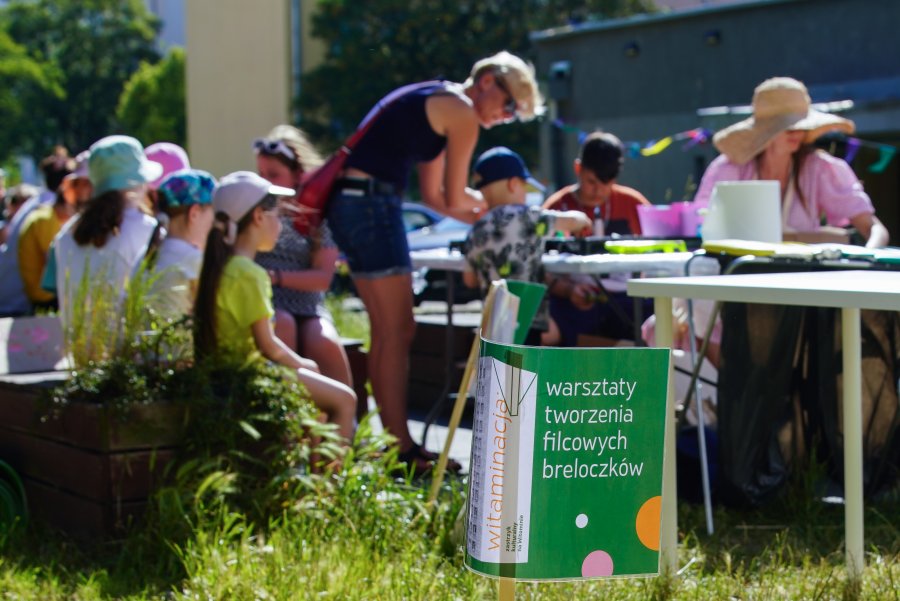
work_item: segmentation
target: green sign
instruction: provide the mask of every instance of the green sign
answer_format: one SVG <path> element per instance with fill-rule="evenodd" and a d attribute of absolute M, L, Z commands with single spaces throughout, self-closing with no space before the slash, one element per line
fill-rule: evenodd
<path fill-rule="evenodd" d="M 664 426 L 670 350 L 642 348 L 575 348 L 525 347 L 495 343 L 482 339 L 478 371 L 467 515 L 467 567 L 485 575 L 528 580 L 565 579 L 658 574 Z"/>

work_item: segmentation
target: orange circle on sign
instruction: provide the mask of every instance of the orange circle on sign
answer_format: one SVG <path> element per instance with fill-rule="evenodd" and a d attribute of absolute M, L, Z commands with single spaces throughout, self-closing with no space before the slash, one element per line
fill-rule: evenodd
<path fill-rule="evenodd" d="M 637 514 L 635 527 L 638 538 L 643 545 L 652 550 L 658 551 L 660 547 L 660 527 L 661 505 L 661 496 L 656 496 L 649 499 L 642 505 Z"/>

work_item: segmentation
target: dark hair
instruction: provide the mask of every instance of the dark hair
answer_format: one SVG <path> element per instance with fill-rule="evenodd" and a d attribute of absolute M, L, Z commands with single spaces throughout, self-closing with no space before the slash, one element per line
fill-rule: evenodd
<path fill-rule="evenodd" d="M 7 189 L 5 196 L 0 204 L 4 212 L 13 207 L 18 207 L 22 205 L 31 198 L 38 195 L 39 191 L 37 188 L 29 184 L 22 183 Z"/>
<path fill-rule="evenodd" d="M 793 185 L 799 200 L 804 209 L 807 209 L 807 200 L 805 195 L 799 184 L 801 172 L 806 159 L 817 151 L 817 147 L 811 144 L 803 144 L 792 154 L 792 162 L 791 171 L 793 178 Z M 756 166 L 756 172 L 759 173 L 760 169 L 760 161 L 763 153 L 762 151 L 755 156 Z"/>
<path fill-rule="evenodd" d="M 624 148 L 622 142 L 613 134 L 601 131 L 596 131 L 588 135 L 582 146 L 580 155 L 581 167 L 591 170 L 601 182 L 607 183 L 618 176 L 624 162 Z"/>
<path fill-rule="evenodd" d="M 73 238 L 78 245 L 83 246 L 90 243 L 99 248 L 104 246 L 109 238 L 122 225 L 127 198 L 127 192 L 122 190 L 110 190 L 89 200 L 73 232 Z"/>
<path fill-rule="evenodd" d="M 234 254 L 233 245 L 227 244 L 225 240 L 230 221 L 229 215 L 218 211 L 215 216 L 215 222 L 207 238 L 194 308 L 194 350 L 196 359 L 201 360 L 215 354 L 218 344 L 216 321 L 216 301 L 223 271 L 228 261 Z M 267 200 L 274 198 L 269 194 L 245 214 L 237 224 L 237 233 L 244 231 L 252 221 L 254 212 L 258 206 L 266 206 Z"/>
<path fill-rule="evenodd" d="M 177 205 L 173 206 L 167 204 L 160 207 L 161 203 L 157 203 L 157 209 L 172 219 L 182 216 L 187 215 L 193 206 L 202 206 L 198 204 L 184 205 Z"/>
<path fill-rule="evenodd" d="M 807 210 L 807 200 L 799 184 L 800 180 L 800 176 L 803 165 L 808 157 L 816 151 L 816 147 L 809 144 L 804 144 L 794 153 L 792 170 L 794 184 L 797 194 L 802 206 Z"/>
<path fill-rule="evenodd" d="M 74 171 L 76 167 L 75 161 L 66 154 L 53 154 L 42 159 L 39 165 L 44 177 L 47 188 L 51 191 L 56 192 L 65 177 Z"/>

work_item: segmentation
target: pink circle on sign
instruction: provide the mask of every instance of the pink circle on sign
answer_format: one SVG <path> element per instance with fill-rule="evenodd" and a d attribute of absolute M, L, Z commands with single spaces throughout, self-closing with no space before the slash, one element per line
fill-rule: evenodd
<path fill-rule="evenodd" d="M 586 578 L 597 577 L 605 577 L 613 575 L 613 560 L 609 554 L 602 550 L 598 550 L 590 553 L 584 560 L 582 566 L 582 577 Z"/>

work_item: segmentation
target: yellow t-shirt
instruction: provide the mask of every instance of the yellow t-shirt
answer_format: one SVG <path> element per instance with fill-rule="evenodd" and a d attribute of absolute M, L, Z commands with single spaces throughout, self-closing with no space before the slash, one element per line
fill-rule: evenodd
<path fill-rule="evenodd" d="M 48 251 L 52 241 L 65 223 L 59 219 L 52 204 L 39 206 L 26 217 L 23 223 L 18 242 L 18 256 L 19 268 L 26 295 L 32 303 L 44 303 L 53 300 L 55 296 L 41 288 L 40 283 L 47 260 Z"/>
<path fill-rule="evenodd" d="M 271 319 L 274 315 L 271 283 L 266 271 L 250 259 L 242 256 L 234 256 L 227 261 L 223 271 L 216 299 L 216 321 L 218 346 L 225 353 L 243 358 L 259 353 L 251 329 L 252 324 L 262 318 Z"/>

